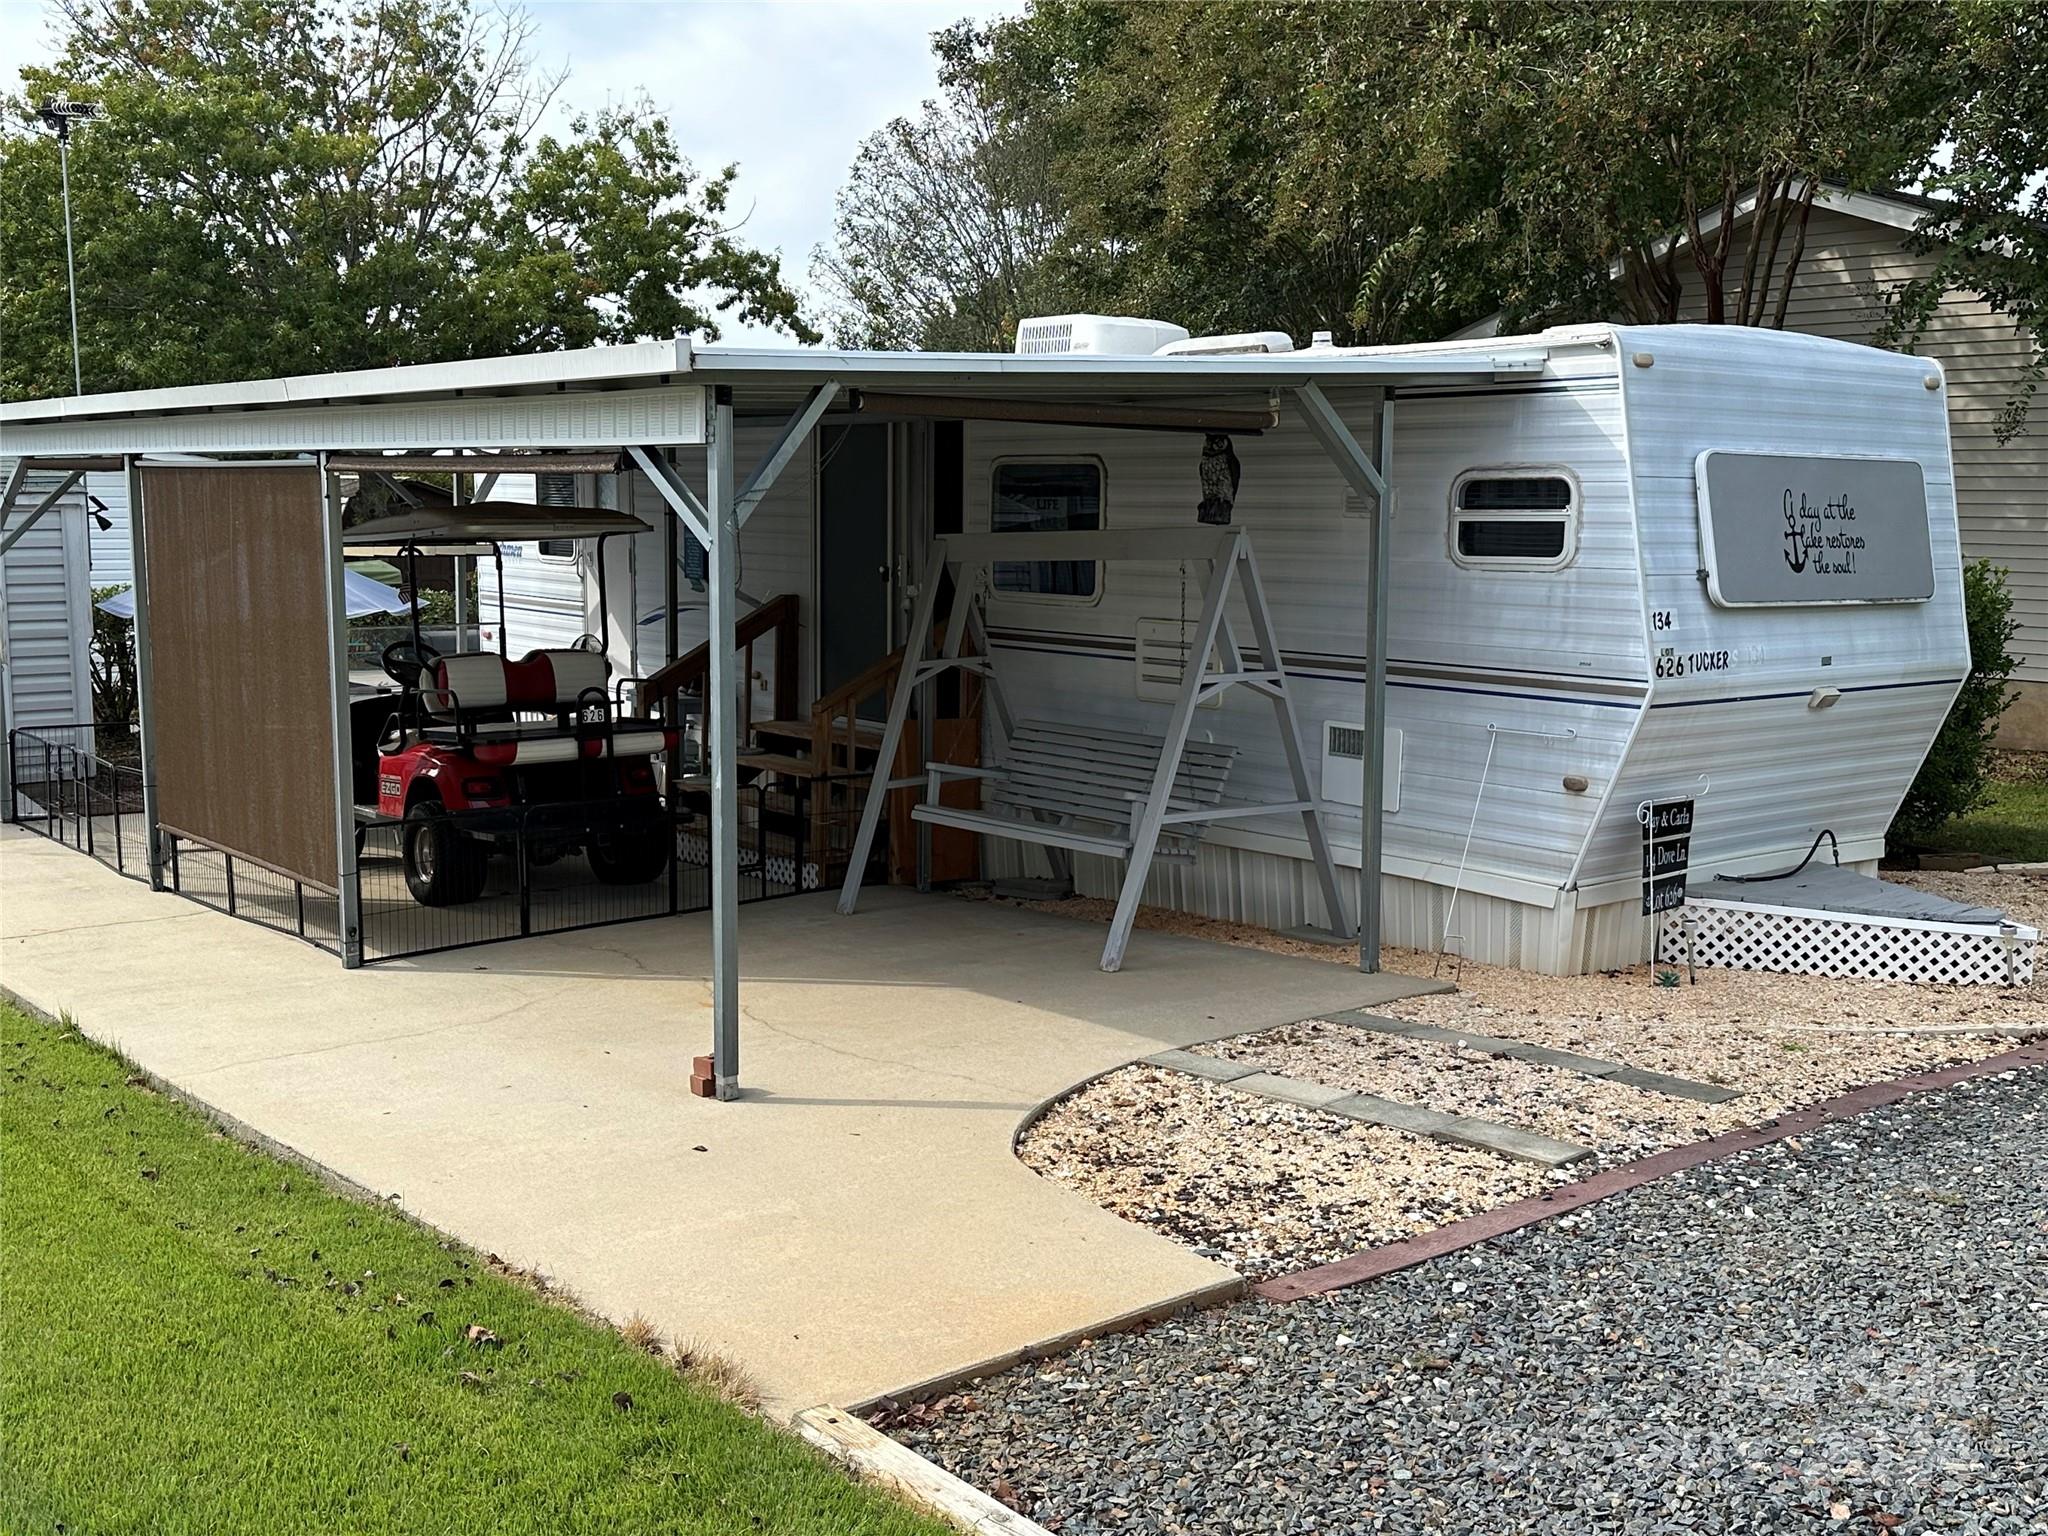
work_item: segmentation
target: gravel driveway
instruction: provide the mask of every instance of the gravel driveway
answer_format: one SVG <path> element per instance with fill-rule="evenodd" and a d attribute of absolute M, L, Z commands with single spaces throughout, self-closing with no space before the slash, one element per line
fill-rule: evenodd
<path fill-rule="evenodd" d="M 1365 1286 L 1286 1306 L 1253 1300 L 1126 1335 L 992 1379 L 893 1430 L 906 1443 L 1062 1532 L 1804 1532 L 2043 1532 L 2048 1519 L 2048 1072 L 2040 1067 L 1964 1084 L 1690 1173 Z"/>

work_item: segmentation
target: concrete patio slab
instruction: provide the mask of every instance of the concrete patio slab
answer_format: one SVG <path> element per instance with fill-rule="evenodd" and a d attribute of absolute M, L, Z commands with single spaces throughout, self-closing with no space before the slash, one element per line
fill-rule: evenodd
<path fill-rule="evenodd" d="M 492 946 L 346 972 L 330 954 L 123 879 L 77 853 L 12 827 L 0 830 L 0 985 L 113 1045 L 180 1089 L 506 1262 L 539 1270 L 614 1320 L 641 1313 L 666 1334 L 725 1352 L 754 1373 L 778 1410 L 865 1401 L 1237 1285 L 1234 1274 L 1029 1172 L 1010 1151 L 1019 1119 L 1077 1081 L 1159 1051 L 1434 989 L 1431 983 L 1141 931 L 1120 975 L 1099 972 L 1099 926 L 1009 906 L 875 889 L 856 918 L 839 918 L 826 895 L 742 909 L 743 1099 L 728 1105 L 688 1095 L 689 1058 L 709 1047 L 708 918 L 671 918 Z"/>

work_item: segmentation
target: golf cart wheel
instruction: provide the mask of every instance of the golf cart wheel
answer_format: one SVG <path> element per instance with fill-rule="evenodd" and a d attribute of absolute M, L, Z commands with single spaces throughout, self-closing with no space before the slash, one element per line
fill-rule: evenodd
<path fill-rule="evenodd" d="M 643 884 L 659 878 L 667 870 L 672 850 L 666 822 L 651 818 L 644 823 L 630 822 L 606 836 L 592 839 L 586 850 L 591 869 L 599 882 L 611 885 Z"/>
<path fill-rule="evenodd" d="M 423 905 L 441 907 L 464 904 L 475 900 L 482 893 L 488 873 L 489 847 L 456 827 L 439 805 L 422 800 L 406 813 L 403 844 L 403 866 L 407 886 L 414 899 Z"/>

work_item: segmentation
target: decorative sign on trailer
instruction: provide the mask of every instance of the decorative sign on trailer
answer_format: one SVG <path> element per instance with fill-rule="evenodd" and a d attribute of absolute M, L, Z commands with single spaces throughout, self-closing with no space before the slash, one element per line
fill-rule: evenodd
<path fill-rule="evenodd" d="M 1685 901 L 1690 841 L 1694 815 L 1694 800 L 1686 798 L 1648 801 L 1638 807 L 1638 818 L 1643 828 L 1643 915 L 1649 915 L 1677 908 Z"/>
<path fill-rule="evenodd" d="M 1934 592 L 1934 577 L 1924 474 L 1917 460 L 1845 456 L 1801 456 L 1712 450 L 1697 455 L 1696 476 L 1706 578 L 1711 601 L 1723 607 L 1926 601 Z"/>

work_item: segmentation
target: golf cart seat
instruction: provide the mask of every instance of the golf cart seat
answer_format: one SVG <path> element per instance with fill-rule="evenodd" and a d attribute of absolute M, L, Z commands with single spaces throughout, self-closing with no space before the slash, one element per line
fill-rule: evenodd
<path fill-rule="evenodd" d="M 535 650 L 515 663 L 489 651 L 440 656 L 420 680 L 420 705 L 430 717 L 460 725 L 510 721 L 514 711 L 572 713 L 605 697 L 608 669 L 605 658 L 596 652 L 577 650 Z"/>
<path fill-rule="evenodd" d="M 511 662 L 489 651 L 441 656 L 420 679 L 421 710 L 434 721 L 421 730 L 422 740 L 465 749 L 480 762 L 499 766 L 653 754 L 673 744 L 657 722 L 613 718 L 606 690 L 608 667 L 603 654 L 579 649 L 545 649 Z M 519 713 L 548 715 L 546 719 L 517 719 Z"/>

